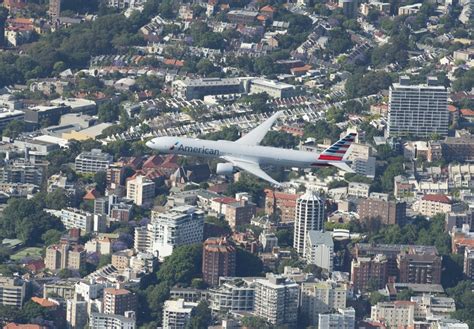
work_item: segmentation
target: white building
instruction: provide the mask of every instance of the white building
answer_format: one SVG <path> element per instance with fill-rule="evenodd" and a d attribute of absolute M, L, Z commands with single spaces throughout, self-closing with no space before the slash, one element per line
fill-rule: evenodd
<path fill-rule="evenodd" d="M 87 302 L 83 300 L 79 300 L 76 298 L 71 299 L 66 299 L 66 321 L 69 328 L 84 328 L 88 320 L 87 309 Z"/>
<path fill-rule="evenodd" d="M 134 178 L 128 179 L 126 184 L 127 192 L 127 196 L 126 194 L 127 199 L 132 200 L 136 205 L 141 206 L 148 206 L 152 205 L 155 195 L 155 183 L 151 180 L 142 175 L 138 175 Z"/>
<path fill-rule="evenodd" d="M 148 251 L 162 259 L 170 255 L 177 246 L 186 245 L 197 243 L 201 243 L 203 239 L 204 212 L 191 206 L 176 207 L 165 213 L 160 213 L 156 211 L 152 211 L 151 221 L 148 225 Z"/>
<path fill-rule="evenodd" d="M 92 232 L 94 224 L 94 215 L 86 211 L 79 209 L 70 207 L 61 210 L 61 220 L 66 229 L 79 228 L 81 232 L 86 233 Z"/>
<path fill-rule="evenodd" d="M 26 294 L 26 283 L 22 280 L 16 277 L 0 277 L 0 305 L 13 307 L 17 308 L 21 308 L 23 304 Z"/>
<path fill-rule="evenodd" d="M 380 302 L 375 305 L 371 307 L 371 320 L 376 321 L 383 321 L 388 327 L 392 327 L 396 328 L 402 326 L 410 326 L 414 324 L 415 314 L 415 309 L 416 303 L 409 301 L 395 301 L 393 302 Z"/>
<path fill-rule="evenodd" d="M 317 327 L 320 329 L 355 329 L 355 311 L 351 306 L 350 308 L 338 309 L 338 313 L 323 314 L 319 314 L 318 319 L 319 326 Z"/>
<path fill-rule="evenodd" d="M 184 329 L 191 316 L 192 311 L 199 303 L 185 302 L 184 299 L 179 299 L 177 300 L 167 300 L 164 305 L 163 312 L 163 321 L 162 323 L 163 329 Z"/>
<path fill-rule="evenodd" d="M 449 318 L 452 312 L 456 311 L 456 308 L 454 299 L 449 297 L 444 297 L 434 296 L 430 294 L 424 294 L 421 296 L 417 296 L 411 297 L 411 301 L 416 303 L 415 310 L 415 319 L 420 320 L 434 321 L 442 319 Z"/>
<path fill-rule="evenodd" d="M 296 325 L 298 312 L 298 302 L 299 288 L 298 284 L 281 276 L 278 276 L 268 272 L 266 279 L 255 279 L 255 296 L 254 313 L 255 315 L 264 319 L 274 325 Z"/>
<path fill-rule="evenodd" d="M 304 195 L 300 196 L 297 200 L 295 215 L 294 234 L 294 247 L 298 253 L 303 254 L 306 243 L 307 232 L 311 230 L 321 231 L 324 227 L 325 207 L 325 200 L 314 191 L 308 190 Z"/>
<path fill-rule="evenodd" d="M 136 329 L 136 320 L 134 311 L 125 311 L 124 315 L 120 315 L 99 313 L 92 313 L 90 317 L 90 321 L 89 328 L 94 329 L 101 329 L 105 328 L 110 329 Z"/>
<path fill-rule="evenodd" d="M 300 288 L 300 311 L 309 321 L 312 326 L 316 326 L 318 323 L 318 318 L 319 314 L 328 312 L 334 309 L 346 309 L 346 301 L 348 290 L 347 284 L 330 281 L 322 281 L 320 282 L 302 282 Z"/>
<path fill-rule="evenodd" d="M 287 98 L 297 96 L 299 92 L 296 86 L 289 84 L 271 80 L 261 79 L 253 79 L 250 83 L 250 94 L 267 93 L 270 97 L 275 98 Z"/>
<path fill-rule="evenodd" d="M 314 231 L 312 230 L 307 232 L 306 243 L 303 254 L 308 264 L 313 264 L 327 271 L 331 272 L 333 271 L 334 249 L 334 244 L 331 232 Z"/>
<path fill-rule="evenodd" d="M 220 285 L 218 288 L 210 289 L 209 294 L 210 308 L 214 311 L 226 313 L 231 311 L 248 312 L 254 311 L 255 285 L 252 280 L 249 280 L 245 278 L 224 278 L 220 277 Z"/>
<path fill-rule="evenodd" d="M 447 105 L 448 94 L 445 87 L 437 85 L 437 78 L 428 78 L 427 84 L 413 85 L 409 85 L 410 79 L 406 76 L 400 78 L 400 83 L 394 83 L 390 89 L 388 123 L 388 136 L 404 136 L 411 135 L 423 137 L 429 137 L 434 134 L 438 134 L 444 136 L 448 134 L 449 116 Z"/>
<path fill-rule="evenodd" d="M 358 174 L 371 178 L 375 178 L 375 166 L 376 160 L 372 153 L 372 149 L 371 146 L 357 143 L 352 144 L 348 153 L 347 160 L 352 161 L 351 168 Z"/>
<path fill-rule="evenodd" d="M 81 173 L 90 173 L 94 174 L 100 171 L 106 171 L 109 166 L 112 162 L 113 158 L 110 154 L 104 153 L 98 149 L 94 149 L 89 152 L 83 152 L 78 155 L 75 160 L 75 166 L 76 172 Z"/>
<path fill-rule="evenodd" d="M 369 198 L 370 184 L 355 182 L 350 182 L 348 186 L 348 196 L 351 196 L 357 198 Z"/>

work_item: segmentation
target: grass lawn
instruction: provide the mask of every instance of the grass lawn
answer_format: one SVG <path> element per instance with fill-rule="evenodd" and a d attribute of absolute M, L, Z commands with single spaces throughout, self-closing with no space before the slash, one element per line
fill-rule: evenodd
<path fill-rule="evenodd" d="M 34 247 L 30 247 L 19 250 L 17 253 L 16 253 L 11 256 L 10 259 L 16 261 L 17 261 L 27 256 L 36 257 L 34 258 L 38 257 L 39 258 L 41 254 L 42 248 Z"/>

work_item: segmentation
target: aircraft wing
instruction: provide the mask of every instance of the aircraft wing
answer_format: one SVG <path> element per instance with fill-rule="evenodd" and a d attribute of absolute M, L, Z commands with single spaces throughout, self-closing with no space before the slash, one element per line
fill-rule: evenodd
<path fill-rule="evenodd" d="M 284 111 L 278 111 L 265 121 L 261 124 L 239 139 L 235 142 L 240 144 L 249 145 L 257 145 L 260 143 L 274 123 L 283 112 Z"/>
<path fill-rule="evenodd" d="M 274 185 L 278 186 L 282 185 L 280 183 L 275 180 L 264 171 L 261 169 L 258 163 L 251 161 L 228 156 L 224 156 L 223 159 L 233 164 L 234 166 L 246 171 L 260 178 L 269 182 Z"/>

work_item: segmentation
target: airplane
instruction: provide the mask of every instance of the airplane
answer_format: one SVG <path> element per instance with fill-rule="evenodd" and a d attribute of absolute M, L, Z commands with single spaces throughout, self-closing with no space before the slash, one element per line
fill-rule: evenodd
<path fill-rule="evenodd" d="M 327 167 L 332 166 L 350 173 L 355 172 L 349 167 L 350 161 L 345 160 L 348 150 L 355 138 L 356 133 L 350 133 L 345 136 L 319 154 L 314 152 L 303 151 L 263 146 L 259 145 L 268 131 L 283 112 L 279 111 L 245 135 L 235 141 L 220 140 L 216 141 L 181 137 L 157 137 L 147 142 L 145 146 L 163 153 L 203 157 L 219 158 L 227 162 L 217 164 L 216 174 L 221 175 L 232 175 L 238 169 L 246 171 L 278 187 L 280 184 L 261 169 L 260 165 L 271 165 L 304 168 Z"/>

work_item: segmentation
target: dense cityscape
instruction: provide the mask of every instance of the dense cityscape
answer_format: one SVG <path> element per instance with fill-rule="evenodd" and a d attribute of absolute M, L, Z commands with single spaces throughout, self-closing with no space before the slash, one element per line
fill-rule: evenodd
<path fill-rule="evenodd" d="M 261 329 L 332 328 L 474 329 L 474 0 L 0 0 L 0 325 L 7 329 L 102 328 L 121 329 Z M 205 146 L 211 141 L 234 149 L 255 145 L 268 147 L 279 161 L 287 154 L 315 154 L 310 168 L 295 166 L 276 166 L 253 159 L 222 156 L 220 149 Z M 166 137 L 178 138 L 163 152 L 157 150 L 153 141 Z M 197 148 L 179 146 L 179 139 L 201 141 Z M 266 134 L 254 133 L 263 126 Z"/>

